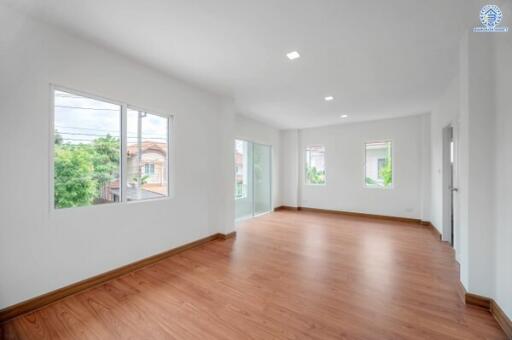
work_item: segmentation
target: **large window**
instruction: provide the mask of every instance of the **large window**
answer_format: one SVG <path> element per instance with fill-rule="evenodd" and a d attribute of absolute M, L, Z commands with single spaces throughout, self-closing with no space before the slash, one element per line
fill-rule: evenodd
<path fill-rule="evenodd" d="M 85 97 L 63 91 L 55 90 L 54 95 L 54 207 L 61 208 L 84 206 L 114 202 L 115 198 L 111 189 L 118 184 L 121 176 L 120 172 L 121 152 L 121 117 L 122 109 L 120 105 Z"/>
<path fill-rule="evenodd" d="M 306 148 L 305 157 L 305 176 L 306 184 L 311 185 L 324 185 L 326 182 L 325 159 L 325 148 L 322 146 L 310 146 Z"/>
<path fill-rule="evenodd" d="M 365 182 L 367 187 L 374 188 L 391 188 L 393 185 L 393 173 L 392 150 L 392 141 L 384 141 L 382 142 L 376 142 L 366 143 L 365 148 L 365 153 L 366 157 L 365 162 Z"/>
<path fill-rule="evenodd" d="M 235 199 L 243 199 L 247 197 L 248 191 L 248 143 L 244 141 L 240 140 L 235 140 L 235 195 Z"/>
<path fill-rule="evenodd" d="M 54 89 L 53 94 L 54 106 L 53 139 L 53 204 L 55 208 L 67 208 L 143 199 L 155 198 L 168 196 L 168 154 L 170 123 L 170 116 L 165 117 L 129 109 L 126 104 L 115 103 L 82 95 L 65 90 Z M 126 176 L 126 187 L 120 185 Z M 120 152 L 125 144 L 126 152 Z M 126 124 L 121 123 L 126 120 Z"/>

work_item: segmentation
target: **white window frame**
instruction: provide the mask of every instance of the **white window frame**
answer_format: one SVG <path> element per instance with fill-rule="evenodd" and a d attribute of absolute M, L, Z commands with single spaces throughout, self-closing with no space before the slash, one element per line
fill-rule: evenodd
<path fill-rule="evenodd" d="M 310 144 L 312 145 L 307 145 L 304 149 L 304 166 L 303 171 L 304 181 L 304 185 L 309 186 L 319 186 L 319 187 L 328 185 L 327 184 L 327 168 L 326 155 L 327 151 L 325 145 L 319 144 Z M 308 165 L 308 161 L 307 157 L 308 149 L 309 149 L 315 147 L 321 147 L 325 150 L 323 151 L 324 159 L 324 164 L 325 178 L 324 183 L 308 183 L 307 169 Z"/>
<path fill-rule="evenodd" d="M 124 205 L 173 199 L 175 197 L 174 188 L 174 183 L 175 169 L 174 165 L 175 153 L 174 133 L 173 132 L 175 115 L 162 113 L 157 110 L 149 110 L 128 104 L 126 102 L 115 100 L 67 87 L 50 83 L 49 90 L 50 103 L 49 146 L 49 201 L 50 211 L 54 212 L 59 211 L 66 211 L 72 209 L 79 209 L 107 207 Z M 96 100 L 120 106 L 120 139 L 121 143 L 120 152 L 120 196 L 121 198 L 119 202 L 113 202 L 106 204 L 93 205 L 65 208 L 55 208 L 54 175 L 54 150 L 55 116 L 55 91 L 61 91 Z M 136 110 L 146 112 L 153 115 L 157 115 L 167 119 L 167 186 L 167 196 L 157 198 L 149 199 L 128 201 L 126 196 L 127 162 L 127 113 L 128 109 Z"/>
<path fill-rule="evenodd" d="M 377 140 L 367 141 L 363 143 L 363 187 L 366 189 L 391 190 L 395 188 L 395 151 L 394 144 L 393 140 L 389 139 L 384 139 L 382 140 Z M 366 184 L 367 153 L 367 144 L 376 144 L 378 143 L 390 143 L 391 147 L 391 155 L 392 177 L 392 182 L 390 186 L 377 186 Z"/>
<path fill-rule="evenodd" d="M 123 120 L 125 123 L 122 130 L 122 142 L 124 149 L 122 157 L 123 163 L 123 169 L 127 169 L 127 159 L 126 154 L 127 146 L 127 113 L 128 109 L 147 113 L 152 115 L 156 115 L 167 119 L 167 138 L 168 142 L 167 149 L 167 191 L 167 196 L 158 198 L 127 201 L 124 192 L 127 181 L 127 175 L 126 171 L 122 171 L 123 183 L 122 199 L 121 202 L 130 204 L 134 204 L 144 202 L 149 202 L 169 199 L 174 198 L 174 194 L 171 190 L 175 187 L 174 184 L 174 162 L 171 163 L 171 159 L 174 159 L 175 152 L 174 147 L 175 143 L 172 139 L 173 133 L 172 133 L 174 125 L 174 114 L 167 114 L 153 110 L 149 110 L 130 104 L 123 104 L 126 106 L 123 110 Z M 171 165 L 172 167 L 172 173 L 171 170 Z M 126 131 L 124 134 L 123 131 Z"/>

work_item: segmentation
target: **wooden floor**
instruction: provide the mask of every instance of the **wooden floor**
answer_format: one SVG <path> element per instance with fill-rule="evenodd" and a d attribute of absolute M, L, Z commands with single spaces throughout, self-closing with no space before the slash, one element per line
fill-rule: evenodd
<path fill-rule="evenodd" d="M 218 240 L 182 253 L 93 289 L 62 300 L 43 309 L 6 323 L 3 328 L 3 336 L 9 339 L 280 339 L 506 339 L 490 313 L 463 303 L 458 282 L 457 267 L 450 247 L 440 241 L 425 227 L 399 222 L 390 222 L 322 213 L 280 211 L 245 222 L 238 227 L 237 239 Z"/>

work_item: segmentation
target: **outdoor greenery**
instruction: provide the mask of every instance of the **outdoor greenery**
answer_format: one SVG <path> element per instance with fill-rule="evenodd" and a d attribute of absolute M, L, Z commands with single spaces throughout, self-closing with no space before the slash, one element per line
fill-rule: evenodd
<path fill-rule="evenodd" d="M 378 173 L 379 181 L 376 181 L 376 180 L 369 177 L 366 177 L 366 184 L 372 186 L 384 187 L 388 187 L 392 184 L 393 178 L 392 161 L 390 152 L 389 152 L 387 157 L 386 158 L 383 166 L 382 166 L 378 169 Z"/>
<path fill-rule="evenodd" d="M 366 184 L 369 185 L 378 185 L 378 183 L 376 181 L 369 177 L 366 177 Z"/>
<path fill-rule="evenodd" d="M 308 184 L 325 184 L 326 175 L 325 170 L 321 171 L 319 171 L 316 167 L 312 166 L 314 167 L 307 167 L 306 170 L 307 180 Z"/>
<path fill-rule="evenodd" d="M 392 183 L 392 162 L 391 157 L 389 154 L 388 157 L 384 166 L 380 169 L 382 178 L 384 182 L 384 186 L 390 186 Z"/>
<path fill-rule="evenodd" d="M 145 184 L 147 184 L 148 181 L 150 176 L 148 175 L 145 175 L 141 176 L 140 180 L 140 184 L 141 186 Z M 136 176 L 132 178 L 133 183 L 138 183 L 138 177 Z"/>
<path fill-rule="evenodd" d="M 57 131 L 55 139 L 54 176 L 55 180 L 54 187 L 55 208 L 62 208 L 82 206 L 93 204 L 97 200 L 101 198 L 102 190 L 107 183 L 118 177 L 120 157 L 120 143 L 118 138 L 108 135 L 94 140 L 89 144 L 74 144 L 64 143 L 62 137 Z"/>

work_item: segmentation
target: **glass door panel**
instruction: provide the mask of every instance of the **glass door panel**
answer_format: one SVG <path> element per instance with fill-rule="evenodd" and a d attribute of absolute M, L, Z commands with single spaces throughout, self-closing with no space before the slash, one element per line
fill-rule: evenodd
<path fill-rule="evenodd" d="M 253 150 L 254 158 L 254 215 L 257 215 L 271 211 L 271 150 L 270 146 L 254 144 Z"/>
<path fill-rule="evenodd" d="M 271 199 L 271 147 L 246 141 L 239 140 L 235 140 L 235 214 L 236 220 L 240 220 L 271 211 L 272 204 Z"/>
<path fill-rule="evenodd" d="M 235 140 L 235 156 L 234 154 L 235 162 L 235 214 L 236 220 L 247 218 L 253 216 L 253 207 L 254 203 L 253 198 L 253 150 L 252 143 L 240 140 Z"/>

